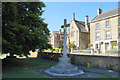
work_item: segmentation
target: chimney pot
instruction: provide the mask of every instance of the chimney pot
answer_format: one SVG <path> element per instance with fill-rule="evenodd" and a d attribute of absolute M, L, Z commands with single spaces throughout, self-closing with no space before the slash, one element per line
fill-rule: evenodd
<path fill-rule="evenodd" d="M 61 33 L 61 29 L 59 29 L 59 33 Z"/>
<path fill-rule="evenodd" d="M 86 15 L 85 18 L 85 23 L 88 24 L 88 15 Z"/>
<path fill-rule="evenodd" d="M 97 11 L 97 15 L 100 15 L 102 13 L 102 9 L 98 8 Z"/>
<path fill-rule="evenodd" d="M 88 21 L 88 15 L 86 15 L 85 18 L 85 27 L 88 32 L 89 32 Z"/>
<path fill-rule="evenodd" d="M 75 20 L 75 13 L 73 13 L 73 20 Z"/>

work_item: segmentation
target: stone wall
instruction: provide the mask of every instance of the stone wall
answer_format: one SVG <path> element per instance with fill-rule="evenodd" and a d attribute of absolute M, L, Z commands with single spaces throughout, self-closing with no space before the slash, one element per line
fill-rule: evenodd
<path fill-rule="evenodd" d="M 120 57 L 106 56 L 91 55 L 80 55 L 72 54 L 68 54 L 68 55 L 71 59 L 71 63 L 77 65 L 81 65 L 93 67 L 97 67 L 107 69 L 115 70 L 116 71 L 120 71 Z M 42 52 L 44 53 L 40 54 L 40 58 L 48 59 L 51 60 L 58 61 L 59 57 L 63 56 L 62 55 L 62 53 L 56 53 Z"/>

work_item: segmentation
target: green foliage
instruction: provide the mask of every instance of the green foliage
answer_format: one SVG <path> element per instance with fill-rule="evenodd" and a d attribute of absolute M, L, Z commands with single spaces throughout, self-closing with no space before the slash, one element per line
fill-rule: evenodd
<path fill-rule="evenodd" d="M 2 52 L 4 53 L 8 53 L 9 51 L 10 55 L 16 54 L 19 55 L 23 54 L 23 55 L 27 56 L 30 50 L 34 51 L 36 49 L 40 49 L 41 52 L 44 48 L 45 49 L 51 48 L 51 46 L 48 42 L 49 31 L 47 27 L 47 24 L 43 22 L 44 20 L 45 19 L 41 18 L 43 12 L 45 12 L 41 9 L 46 6 L 44 4 L 43 2 L 33 2 L 35 3 L 28 2 L 24 3 L 24 2 L 6 2 L 2 3 L 2 14 L 3 12 L 2 19 L 2 39 L 3 37 L 2 42 L 3 42 L 2 45 L 3 49 Z"/>
<path fill-rule="evenodd" d="M 112 46 L 117 46 L 117 42 L 112 42 Z"/>
<path fill-rule="evenodd" d="M 55 50 L 56 49 L 52 49 L 51 53 L 52 51 L 52 54 Z"/>
<path fill-rule="evenodd" d="M 89 42 L 88 47 L 92 47 L 94 45 L 90 43 Z"/>
<path fill-rule="evenodd" d="M 59 52 L 59 48 L 53 48 L 51 52 Z"/>
<path fill-rule="evenodd" d="M 108 50 L 104 53 L 120 53 L 120 51 L 118 50 Z"/>
<path fill-rule="evenodd" d="M 100 79 L 105 78 L 103 79 L 107 78 L 105 79 L 109 78 L 110 80 L 114 79 L 118 79 L 119 80 L 120 78 L 119 76 L 111 75 L 105 74 L 105 75 L 97 77 L 98 78 L 102 78 Z"/>
<path fill-rule="evenodd" d="M 59 48 L 55 48 L 55 52 L 59 52 Z"/>
<path fill-rule="evenodd" d="M 75 49 L 77 46 L 74 44 L 70 44 L 70 50 L 71 48 Z"/>

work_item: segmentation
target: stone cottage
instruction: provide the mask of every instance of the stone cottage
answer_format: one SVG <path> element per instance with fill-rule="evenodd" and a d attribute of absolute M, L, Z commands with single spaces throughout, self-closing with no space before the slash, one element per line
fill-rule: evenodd
<path fill-rule="evenodd" d="M 75 19 L 75 13 L 73 13 L 73 17 L 71 22 L 70 25 L 68 32 L 69 35 L 67 39 L 67 44 L 70 40 L 70 44 L 75 44 L 78 50 L 79 49 L 84 49 L 88 48 L 88 45 L 90 41 L 90 28 L 88 20 L 88 15 L 85 16 L 85 22 L 83 21 L 79 21 Z"/>

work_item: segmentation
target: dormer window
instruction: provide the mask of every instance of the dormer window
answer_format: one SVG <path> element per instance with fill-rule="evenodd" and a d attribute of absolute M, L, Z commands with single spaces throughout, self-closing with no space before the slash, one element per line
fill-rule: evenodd
<path fill-rule="evenodd" d="M 108 21 L 110 20 L 106 21 L 106 27 L 110 27 L 110 22 Z"/>
<path fill-rule="evenodd" d="M 96 27 L 97 30 L 100 29 L 99 22 L 98 24 L 97 22 Z"/>

